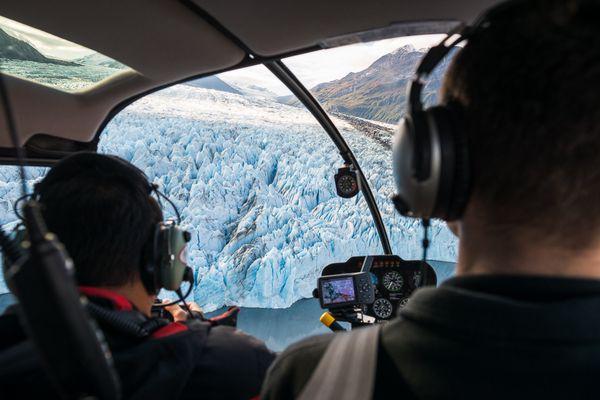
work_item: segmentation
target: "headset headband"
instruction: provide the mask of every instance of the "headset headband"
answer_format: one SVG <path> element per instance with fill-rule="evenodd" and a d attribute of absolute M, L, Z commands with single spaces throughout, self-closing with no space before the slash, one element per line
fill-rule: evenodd
<path fill-rule="evenodd" d="M 421 100 L 422 91 L 425 84 L 425 80 L 453 48 L 460 43 L 468 40 L 482 30 L 488 28 L 491 20 L 495 19 L 497 15 L 516 4 L 523 3 L 527 0 L 510 0 L 501 3 L 489 9 L 480 15 L 475 21 L 473 25 L 460 24 L 454 29 L 450 31 L 442 42 L 431 48 L 422 59 L 417 68 L 415 74 L 408 87 L 408 113 L 411 113 L 423 110 L 423 104 Z"/>
<path fill-rule="evenodd" d="M 415 75 L 409 84 L 408 93 L 408 113 L 411 113 L 423 110 L 423 105 L 421 100 L 422 90 L 425 84 L 425 78 L 429 76 L 445 56 L 451 51 L 454 46 L 468 38 L 471 28 L 461 23 L 459 26 L 447 34 L 446 38 L 440 43 L 429 50 L 418 65 Z M 459 35 L 457 39 L 451 40 L 455 35 Z"/>
<path fill-rule="evenodd" d="M 178 209 L 174 203 L 169 197 L 159 190 L 159 186 L 155 183 L 149 184 L 149 194 L 155 193 L 158 202 L 162 210 L 163 206 L 161 200 L 161 198 L 165 200 L 171 207 L 174 211 L 176 216 L 177 221 L 177 225 L 181 225 L 182 220 L 180 213 Z"/>

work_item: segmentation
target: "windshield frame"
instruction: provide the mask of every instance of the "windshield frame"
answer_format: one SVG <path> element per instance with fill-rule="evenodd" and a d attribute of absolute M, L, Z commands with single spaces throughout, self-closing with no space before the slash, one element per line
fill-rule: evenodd
<path fill-rule="evenodd" d="M 324 129 L 338 149 L 344 162 L 351 165 L 356 172 L 359 183 L 359 189 L 363 194 L 366 201 L 374 223 L 382 246 L 383 254 L 389 255 L 393 254 L 389 240 L 388 234 L 371 189 L 369 184 L 354 154 L 336 126 L 329 117 L 320 104 L 310 92 L 286 66 L 281 60 L 264 64 L 303 104 Z"/>

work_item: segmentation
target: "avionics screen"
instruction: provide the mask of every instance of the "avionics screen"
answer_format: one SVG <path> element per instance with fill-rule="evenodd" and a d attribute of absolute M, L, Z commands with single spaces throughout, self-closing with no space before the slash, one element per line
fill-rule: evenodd
<path fill-rule="evenodd" d="M 326 305 L 351 302 L 355 301 L 355 296 L 354 285 L 352 277 L 348 277 L 346 278 L 342 278 L 327 280 L 323 280 L 321 286 L 323 305 Z"/>

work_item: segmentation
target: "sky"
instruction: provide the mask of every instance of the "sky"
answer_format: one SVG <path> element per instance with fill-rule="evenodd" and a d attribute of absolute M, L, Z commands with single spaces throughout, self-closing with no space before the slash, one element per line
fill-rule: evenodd
<path fill-rule="evenodd" d="M 0 28 L 6 31 L 11 35 L 27 42 L 31 44 L 44 55 L 48 57 L 66 60 L 79 58 L 96 52 L 66 40 L 21 23 L 9 19 L 4 17 L 0 16 Z"/>
<path fill-rule="evenodd" d="M 365 69 L 376 60 L 382 56 L 406 45 L 411 45 L 418 49 L 431 47 L 441 41 L 446 35 L 422 35 L 382 40 L 368 43 L 361 43 L 309 53 L 285 59 L 284 62 L 290 69 L 307 87 L 311 88 L 320 83 L 339 79 L 351 72 L 357 72 Z M 251 84 L 263 87 L 280 96 L 290 94 L 286 87 L 280 82 L 263 66 L 256 66 L 239 70 L 224 73 L 217 75 L 226 82 L 237 86 L 244 87 Z"/>

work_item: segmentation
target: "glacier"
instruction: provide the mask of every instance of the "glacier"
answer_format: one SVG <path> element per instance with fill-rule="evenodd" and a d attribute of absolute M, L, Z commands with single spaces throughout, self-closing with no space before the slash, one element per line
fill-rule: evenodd
<path fill-rule="evenodd" d="M 362 194 L 350 200 L 337 197 L 333 178 L 342 162 L 337 150 L 320 125 L 305 109 L 278 103 L 273 99 L 223 92 L 180 84 L 137 100 L 121 112 L 107 125 L 101 136 L 98 151 L 117 155 L 137 165 L 171 198 L 181 212 L 184 226 L 193 233 L 189 251 L 190 265 L 194 268 L 196 282 L 192 297 L 207 311 L 213 311 L 229 304 L 255 308 L 287 308 L 299 299 L 310 298 L 320 272 L 327 263 L 343 261 L 353 255 L 382 253 L 381 245 L 369 211 Z M 381 138 L 390 128 L 383 124 L 379 136 L 367 135 L 344 117 L 331 117 L 355 153 L 372 188 L 386 225 L 394 252 L 405 259 L 421 258 L 421 222 L 398 216 L 389 199 L 393 192 L 389 147 Z M 19 195 L 17 168 L 3 167 L 0 171 L 0 225 L 10 227 L 16 223 L 11 204 Z M 442 222 L 434 222 L 430 231 L 431 245 L 427 258 L 452 262 L 456 259 L 456 240 Z M 30 184 L 41 178 L 46 170 L 42 168 L 28 168 Z M 164 204 L 167 216 L 173 217 L 173 212 Z M 7 291 L 0 279 L 0 294 Z"/>
<path fill-rule="evenodd" d="M 169 195 L 183 214 L 183 223 L 194 233 L 188 257 L 196 272 L 195 300 L 208 311 L 234 304 L 247 307 L 286 308 L 299 299 L 311 297 L 316 280 L 324 266 L 360 254 L 380 254 L 382 250 L 372 219 L 362 195 L 349 200 L 336 197 L 333 177 L 342 162 L 337 150 L 317 121 L 305 109 L 281 104 L 269 98 L 248 96 L 183 85 L 178 85 L 141 99 L 126 108 L 109 123 L 101 137 L 99 151 L 118 155 L 138 166 Z M 332 118 L 355 153 L 373 190 L 385 221 L 394 251 L 404 258 L 420 258 L 422 229 L 419 222 L 398 216 L 389 200 L 393 192 L 389 148 L 358 130 L 342 118 Z M 430 258 L 445 261 L 454 261 L 456 257 L 456 240 L 443 223 L 435 222 L 431 230 Z"/>

